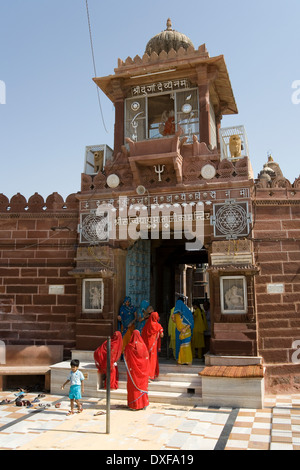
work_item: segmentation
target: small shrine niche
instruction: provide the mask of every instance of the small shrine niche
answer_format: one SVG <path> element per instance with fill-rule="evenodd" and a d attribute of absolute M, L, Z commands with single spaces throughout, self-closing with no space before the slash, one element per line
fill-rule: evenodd
<path fill-rule="evenodd" d="M 242 159 L 245 157 L 249 157 L 249 150 L 248 141 L 246 133 L 244 126 L 240 126 L 221 128 L 219 129 L 220 140 L 221 160 L 226 159 L 236 161 L 234 160 Z"/>
<path fill-rule="evenodd" d="M 84 173 L 90 175 L 94 175 L 102 171 L 107 161 L 112 159 L 113 151 L 107 144 L 101 144 L 103 145 L 88 146 L 86 147 L 85 156 L 84 169 Z"/>
<path fill-rule="evenodd" d="M 91 279 L 82 279 L 82 311 L 87 313 L 92 312 L 102 312 L 104 304 L 104 286 L 103 279 L 99 278 L 95 278 Z"/>

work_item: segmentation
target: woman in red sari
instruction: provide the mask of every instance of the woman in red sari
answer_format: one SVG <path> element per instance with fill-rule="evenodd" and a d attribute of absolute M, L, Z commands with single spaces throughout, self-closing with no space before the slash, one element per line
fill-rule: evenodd
<path fill-rule="evenodd" d="M 159 375 L 159 371 L 158 352 L 160 349 L 160 340 L 163 336 L 163 329 L 159 321 L 159 316 L 157 312 L 152 312 L 144 327 L 142 331 L 142 337 L 147 347 L 149 354 L 149 361 L 150 365 L 149 378 L 152 380 Z"/>
<path fill-rule="evenodd" d="M 127 399 L 128 407 L 134 410 L 143 409 L 149 405 L 148 392 L 149 368 L 149 356 L 147 348 L 141 337 L 139 330 L 134 330 L 131 337 L 130 341 L 126 346 L 124 352 L 124 360 L 127 371 Z"/>
<path fill-rule="evenodd" d="M 121 332 L 117 331 L 112 335 L 111 341 L 110 367 L 110 389 L 118 389 L 118 384 L 119 376 L 117 362 L 121 355 L 122 351 L 123 341 Z M 96 366 L 101 374 L 107 375 L 107 339 L 94 353 L 94 358 Z M 106 376 L 105 378 L 105 389 L 106 387 Z"/>

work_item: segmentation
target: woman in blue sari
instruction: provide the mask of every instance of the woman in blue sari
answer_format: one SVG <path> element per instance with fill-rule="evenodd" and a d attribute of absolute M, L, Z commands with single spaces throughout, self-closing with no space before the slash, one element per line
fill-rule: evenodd
<path fill-rule="evenodd" d="M 136 309 L 131 303 L 131 298 L 128 296 L 126 296 L 123 303 L 120 308 L 118 319 L 120 323 L 121 321 L 121 326 L 119 326 L 119 330 L 121 331 L 123 339 L 123 350 L 130 340 L 131 335 L 135 328 L 136 314 Z"/>
<path fill-rule="evenodd" d="M 174 317 L 176 325 L 176 359 L 179 364 L 191 364 L 193 359 L 192 352 L 191 342 L 193 331 L 194 326 L 194 322 L 193 315 L 189 308 L 185 305 L 183 301 L 179 299 L 175 304 L 174 313 Z"/>
<path fill-rule="evenodd" d="M 146 311 L 150 304 L 147 300 L 143 300 L 140 305 L 137 311 L 136 328 L 141 334 L 146 321 L 148 315 L 149 316 Z"/>

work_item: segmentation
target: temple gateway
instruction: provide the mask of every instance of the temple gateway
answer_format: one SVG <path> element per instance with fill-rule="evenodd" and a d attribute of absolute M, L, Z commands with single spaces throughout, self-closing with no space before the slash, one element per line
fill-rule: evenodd
<path fill-rule="evenodd" d="M 143 54 L 121 60 L 111 75 L 92 79 L 112 102 L 115 110 L 114 149 L 104 143 L 86 147 L 80 191 L 64 199 L 56 192 L 45 198 L 36 193 L 27 200 L 19 193 L 10 199 L 0 194 L 0 338 L 7 351 L 15 349 L 17 362 L 21 350 L 28 347 L 60 348 L 60 361 L 69 359 L 72 351 L 92 352 L 117 329 L 119 309 L 125 296 L 129 296 L 136 307 L 146 298 L 158 313 L 166 334 L 171 309 L 179 295 L 184 295 L 188 306 L 192 307 L 193 300 L 210 302 L 211 334 L 205 365 L 209 372 L 215 366 L 259 366 L 263 369 L 264 389 L 269 392 L 298 391 L 300 384 L 300 369 L 297 351 L 300 343 L 300 178 L 296 173 L 294 182 L 287 180 L 278 163 L 268 155 L 258 176 L 253 174 L 246 131 L 243 125 L 223 128 L 222 116 L 238 114 L 238 110 L 223 54 L 211 58 L 204 43 L 196 48 L 187 36 L 174 30 L 169 19 L 166 29 L 150 39 Z M 169 340 L 165 333 L 159 357 L 170 359 Z M 40 365 L 39 353 L 32 355 L 32 365 Z"/>

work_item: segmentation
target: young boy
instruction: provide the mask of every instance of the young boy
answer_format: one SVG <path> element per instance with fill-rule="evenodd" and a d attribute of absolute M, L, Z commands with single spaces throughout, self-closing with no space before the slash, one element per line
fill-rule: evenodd
<path fill-rule="evenodd" d="M 71 371 L 67 381 L 61 386 L 62 391 L 66 385 L 70 382 L 70 389 L 69 394 L 71 409 L 67 414 L 68 415 L 74 414 L 74 400 L 78 407 L 78 413 L 81 413 L 83 409 L 82 405 L 79 400 L 82 398 L 81 393 L 84 393 L 84 377 L 81 371 L 78 370 L 80 362 L 76 358 L 70 361 Z"/>

